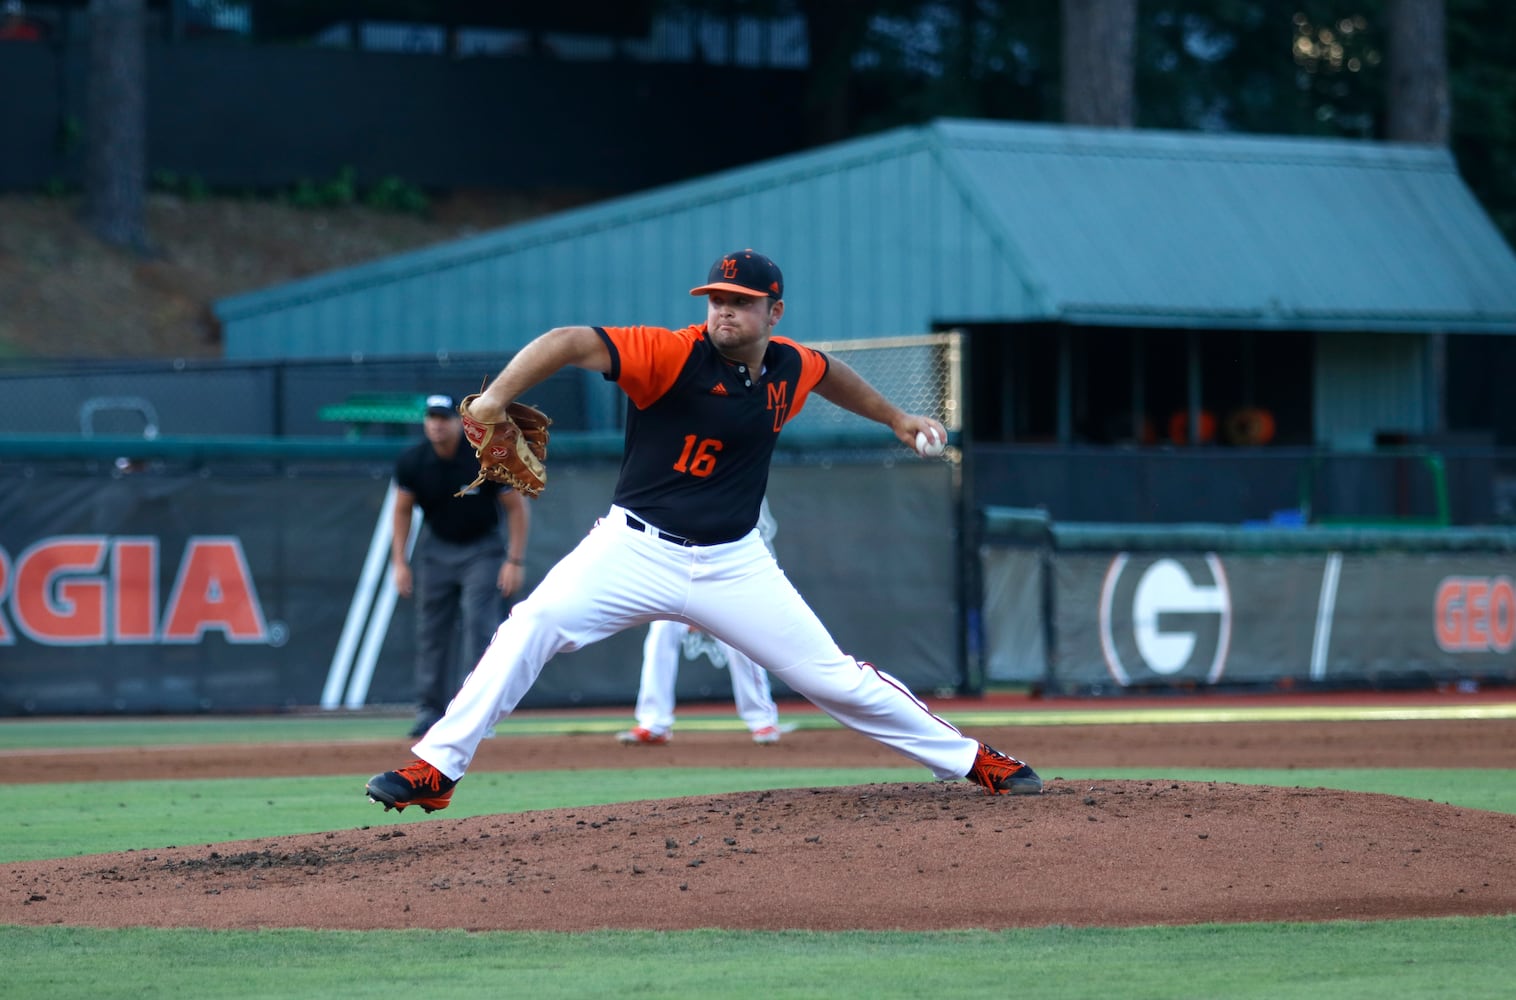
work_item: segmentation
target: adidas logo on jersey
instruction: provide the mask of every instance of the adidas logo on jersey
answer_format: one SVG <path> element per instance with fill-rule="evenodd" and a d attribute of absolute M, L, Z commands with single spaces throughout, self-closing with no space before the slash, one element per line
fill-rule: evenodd
<path fill-rule="evenodd" d="M 723 383 L 718 383 L 710 390 L 710 394 L 717 395 L 728 395 L 728 392 Z"/>

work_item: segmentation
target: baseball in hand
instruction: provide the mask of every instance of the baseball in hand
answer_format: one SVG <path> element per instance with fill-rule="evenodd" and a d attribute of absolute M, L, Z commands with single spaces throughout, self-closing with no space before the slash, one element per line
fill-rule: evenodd
<path fill-rule="evenodd" d="M 943 453 L 946 443 L 945 439 L 939 436 L 935 429 L 930 429 L 926 431 L 919 431 L 915 440 L 915 447 L 918 454 L 922 457 L 937 457 Z"/>

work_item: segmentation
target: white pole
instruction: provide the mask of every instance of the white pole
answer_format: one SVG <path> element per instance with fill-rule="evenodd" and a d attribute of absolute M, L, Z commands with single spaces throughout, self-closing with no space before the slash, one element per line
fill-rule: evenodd
<path fill-rule="evenodd" d="M 1310 678 L 1314 681 L 1325 680 L 1330 637 L 1335 610 L 1335 603 L 1339 584 L 1342 556 L 1340 552 L 1332 552 L 1328 556 L 1324 571 L 1318 606 L 1318 610 L 1310 668 Z"/>
<path fill-rule="evenodd" d="M 393 567 L 387 563 L 374 608 L 358 657 L 352 681 L 348 689 L 345 706 L 350 709 L 360 708 L 365 704 L 372 678 L 398 597 L 393 578 Z M 411 556 L 422 522 L 419 509 L 414 509 L 405 547 L 407 557 Z"/>
<path fill-rule="evenodd" d="M 322 709 L 332 710 L 338 707 L 350 673 L 354 652 L 365 623 L 379 578 L 387 561 L 393 511 L 396 500 L 396 487 L 392 479 L 389 485 L 371 539 L 369 547 L 341 634 L 329 670 L 321 701 Z"/>

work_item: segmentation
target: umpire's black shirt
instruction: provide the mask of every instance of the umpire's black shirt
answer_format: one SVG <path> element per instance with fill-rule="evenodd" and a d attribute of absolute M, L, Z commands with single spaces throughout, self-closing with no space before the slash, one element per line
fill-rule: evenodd
<path fill-rule="evenodd" d="M 396 484 L 413 495 L 432 534 L 440 539 L 457 544 L 468 543 L 498 532 L 500 511 L 499 494 L 508 487 L 488 480 L 459 498 L 452 495 L 478 475 L 478 460 L 464 442 L 460 431 L 460 443 L 450 460 L 438 456 L 431 442 L 424 440 L 402 453 L 397 460 L 395 474 Z"/>

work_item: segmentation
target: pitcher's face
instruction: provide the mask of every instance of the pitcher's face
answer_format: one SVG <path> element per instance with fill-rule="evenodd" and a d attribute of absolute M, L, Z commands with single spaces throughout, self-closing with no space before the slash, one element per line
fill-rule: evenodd
<path fill-rule="evenodd" d="M 738 357 L 749 353 L 756 347 L 761 352 L 783 312 L 783 302 L 764 297 L 752 296 L 719 290 L 708 293 L 707 332 L 713 344 L 727 357 Z"/>

